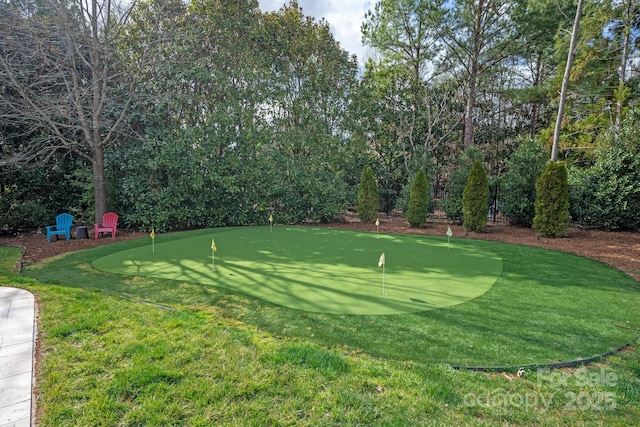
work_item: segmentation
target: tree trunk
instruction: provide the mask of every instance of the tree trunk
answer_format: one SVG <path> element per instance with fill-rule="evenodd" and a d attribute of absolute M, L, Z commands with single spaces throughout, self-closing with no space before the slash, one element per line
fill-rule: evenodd
<path fill-rule="evenodd" d="M 463 140 L 465 149 L 473 146 L 474 140 L 474 122 L 475 114 L 476 92 L 477 75 L 478 75 L 476 63 L 474 63 L 469 77 L 469 86 L 465 110 L 464 140 Z"/>
<path fill-rule="evenodd" d="M 562 84 L 558 110 L 554 133 L 551 157 L 550 161 L 557 161 L 559 140 L 567 93 L 568 86 L 577 39 L 579 24 L 581 17 L 584 0 L 578 0 L 578 3 L 571 36 L 568 57 Z"/>
<path fill-rule="evenodd" d="M 102 149 L 100 146 L 94 151 L 94 155 L 92 163 L 93 171 L 94 198 L 95 206 L 95 222 L 97 223 L 101 222 L 102 215 L 107 212 L 106 191 L 104 160 L 104 154 Z"/>

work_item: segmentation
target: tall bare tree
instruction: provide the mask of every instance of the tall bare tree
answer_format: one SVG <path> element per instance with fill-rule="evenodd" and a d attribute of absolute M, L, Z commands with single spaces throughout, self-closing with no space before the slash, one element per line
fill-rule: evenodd
<path fill-rule="evenodd" d="M 121 62 L 114 48 L 119 33 L 136 2 L 113 3 L 109 0 L 46 0 L 24 7 L 5 2 L 0 18 L 0 92 L 0 112 L 23 132 L 20 139 L 24 142 L 10 155 L 0 162 L 25 162 L 47 160 L 56 153 L 65 152 L 86 159 L 92 166 L 96 222 L 107 210 L 104 156 L 104 149 L 119 137 L 131 102 L 136 79 Z"/>

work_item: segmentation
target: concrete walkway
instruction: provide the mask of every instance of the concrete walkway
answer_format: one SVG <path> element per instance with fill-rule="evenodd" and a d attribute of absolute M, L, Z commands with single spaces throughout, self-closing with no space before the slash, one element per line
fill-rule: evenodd
<path fill-rule="evenodd" d="M 32 400 L 32 388 L 34 348 L 36 334 L 35 321 L 35 297 L 26 290 L 8 287 L 0 287 L 0 427 L 12 426 L 21 427 L 27 427 L 31 426 Z"/>

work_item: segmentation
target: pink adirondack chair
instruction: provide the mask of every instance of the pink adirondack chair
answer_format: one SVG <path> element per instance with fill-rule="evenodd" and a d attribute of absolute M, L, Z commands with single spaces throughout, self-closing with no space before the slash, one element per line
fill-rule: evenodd
<path fill-rule="evenodd" d="M 98 224 L 94 224 L 94 236 L 96 240 L 100 233 L 110 232 L 113 238 L 117 237 L 116 236 L 116 232 L 118 217 L 118 215 L 112 212 L 106 212 L 102 217 L 102 222 Z"/>

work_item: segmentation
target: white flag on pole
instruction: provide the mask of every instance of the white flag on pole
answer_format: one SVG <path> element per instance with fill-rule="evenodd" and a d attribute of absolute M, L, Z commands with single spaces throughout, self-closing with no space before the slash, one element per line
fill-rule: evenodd
<path fill-rule="evenodd" d="M 385 256 L 384 251 L 379 258 L 378 267 L 381 267 L 385 265 Z"/>

